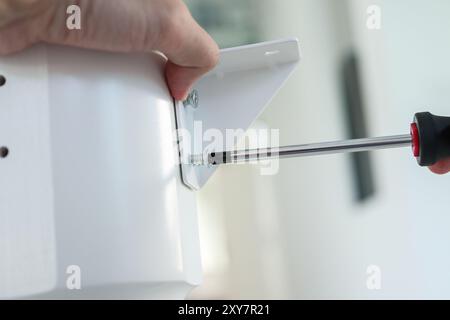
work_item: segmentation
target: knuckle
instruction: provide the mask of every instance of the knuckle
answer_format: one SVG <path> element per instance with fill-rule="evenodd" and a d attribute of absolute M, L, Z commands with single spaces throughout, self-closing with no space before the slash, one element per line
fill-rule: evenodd
<path fill-rule="evenodd" d="M 175 36 L 179 33 L 179 29 L 183 27 L 183 23 L 188 19 L 189 13 L 186 7 L 180 1 L 176 0 L 165 0 L 164 9 L 160 11 L 160 23 L 161 33 L 167 37 L 171 37 Z"/>

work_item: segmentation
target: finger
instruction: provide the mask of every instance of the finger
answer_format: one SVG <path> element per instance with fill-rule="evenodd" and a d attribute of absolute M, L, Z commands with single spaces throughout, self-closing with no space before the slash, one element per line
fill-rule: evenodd
<path fill-rule="evenodd" d="M 31 21 L 29 22 L 22 22 L 16 23 L 6 27 L 0 29 L 0 55 L 6 55 L 18 52 L 34 44 L 39 41 L 39 36 L 37 32 L 36 32 L 39 28 L 37 21 Z"/>
<path fill-rule="evenodd" d="M 3 28 L 9 25 L 17 22 L 26 19 L 34 18 L 45 11 L 50 7 L 52 0 L 38 0 L 40 1 L 32 0 L 0 0 L 0 28 Z"/>
<path fill-rule="evenodd" d="M 164 20 L 161 24 L 160 37 L 156 45 L 160 47 L 159 49 L 175 64 L 186 67 L 211 68 L 215 66 L 218 60 L 219 50 L 217 45 L 205 30 L 201 28 L 198 24 L 192 17 L 186 6 L 180 0 L 179 5 L 170 10 L 160 19 Z"/>
<path fill-rule="evenodd" d="M 170 18 L 166 18 L 168 22 L 162 25 L 161 36 L 159 43 L 161 50 L 167 57 L 169 61 L 166 66 L 166 77 L 169 88 L 174 98 L 178 100 L 183 100 L 187 95 L 190 89 L 199 78 L 217 65 L 219 57 L 219 49 L 217 45 L 205 30 L 202 29 L 192 17 L 186 7 L 183 5 L 174 12 L 172 10 Z"/>
<path fill-rule="evenodd" d="M 39 41 L 40 37 L 40 33 L 44 28 L 46 20 L 52 12 L 52 0 L 0 0 L 0 55 L 11 54 L 20 51 Z"/>
<path fill-rule="evenodd" d="M 450 172 L 450 159 L 446 159 L 438 162 L 432 166 L 429 167 L 429 168 L 433 173 L 440 174 L 445 174 L 449 172 Z"/>
<path fill-rule="evenodd" d="M 167 82 L 171 95 L 177 100 L 185 100 L 195 82 L 205 73 L 209 70 L 209 68 L 187 67 L 183 67 L 168 61 L 166 65 L 165 73 Z"/>

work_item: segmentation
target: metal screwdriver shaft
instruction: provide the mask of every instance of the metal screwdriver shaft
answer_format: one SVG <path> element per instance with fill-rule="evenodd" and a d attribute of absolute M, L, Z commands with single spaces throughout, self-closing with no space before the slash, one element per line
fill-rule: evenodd
<path fill-rule="evenodd" d="M 412 142 L 412 138 L 410 134 L 405 135 L 401 135 L 384 137 L 357 139 L 329 142 L 309 144 L 286 146 L 275 148 L 252 149 L 227 151 L 223 152 L 213 152 L 208 155 L 206 165 L 217 165 L 231 163 L 240 163 L 258 160 L 262 160 L 278 158 L 283 158 L 298 157 L 329 154 L 355 152 L 411 146 Z M 194 155 L 191 160 L 193 164 L 201 165 L 205 163 L 202 155 Z"/>

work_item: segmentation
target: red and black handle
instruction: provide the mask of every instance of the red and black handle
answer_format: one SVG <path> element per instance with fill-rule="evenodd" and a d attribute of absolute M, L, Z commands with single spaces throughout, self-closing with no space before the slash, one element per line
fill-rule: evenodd
<path fill-rule="evenodd" d="M 415 113 L 414 121 L 411 125 L 411 132 L 413 153 L 416 158 L 419 165 L 422 166 L 430 166 L 443 159 L 450 158 L 450 117 L 437 116 L 427 112 Z"/>

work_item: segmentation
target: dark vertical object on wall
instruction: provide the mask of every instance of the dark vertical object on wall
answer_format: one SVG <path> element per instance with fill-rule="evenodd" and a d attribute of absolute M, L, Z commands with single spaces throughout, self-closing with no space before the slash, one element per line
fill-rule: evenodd
<path fill-rule="evenodd" d="M 352 53 L 345 58 L 342 71 L 342 79 L 344 95 L 344 100 L 345 116 L 347 120 L 347 128 L 348 138 L 353 139 L 368 137 L 365 114 L 364 113 L 364 103 L 362 95 L 360 79 L 359 75 L 358 62 L 356 56 Z M 350 154 L 353 170 L 355 189 L 355 193 L 357 201 L 362 202 L 374 195 L 375 191 L 374 177 L 371 159 L 369 152 L 356 153 Z"/>

